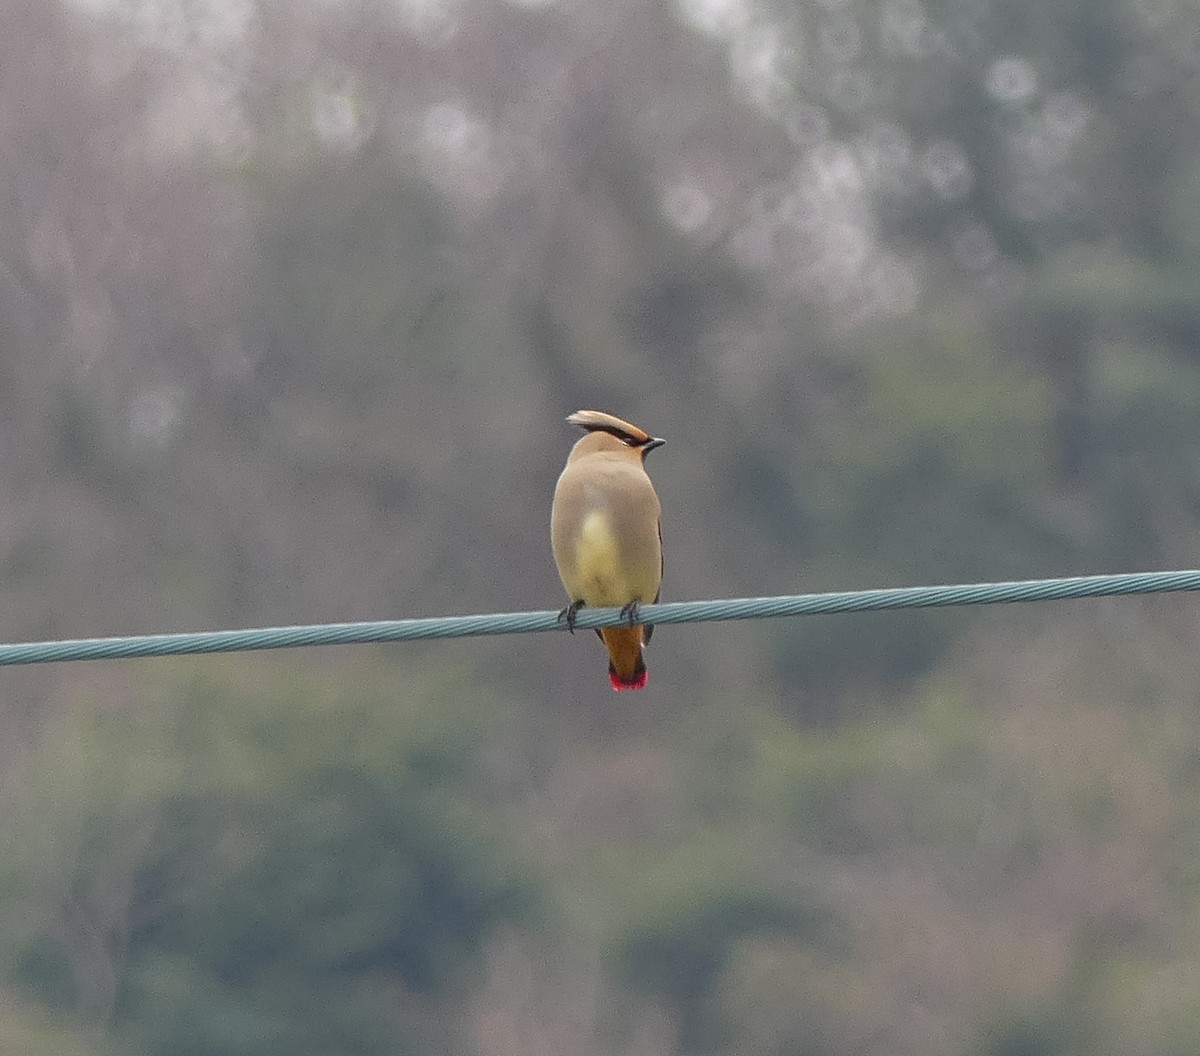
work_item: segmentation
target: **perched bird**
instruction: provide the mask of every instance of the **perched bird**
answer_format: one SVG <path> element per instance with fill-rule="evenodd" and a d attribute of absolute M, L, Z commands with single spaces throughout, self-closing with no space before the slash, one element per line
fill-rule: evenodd
<path fill-rule="evenodd" d="M 630 625 L 596 629 L 610 654 L 609 677 L 614 690 L 644 688 L 648 678 L 641 647 L 650 640 L 653 627 L 636 625 L 639 604 L 658 602 L 663 567 L 659 500 L 644 467 L 645 456 L 665 442 L 618 418 L 600 411 L 580 410 L 565 419 L 586 431 L 572 449 L 556 485 L 551 516 L 551 535 L 554 558 L 570 602 L 559 615 L 573 632 L 577 611 L 584 606 L 620 606 Z"/>

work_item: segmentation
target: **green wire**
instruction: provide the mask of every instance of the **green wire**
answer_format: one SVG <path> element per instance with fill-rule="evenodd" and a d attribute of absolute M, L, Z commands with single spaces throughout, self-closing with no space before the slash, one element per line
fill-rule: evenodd
<path fill-rule="evenodd" d="M 228 652 L 321 645 L 373 643 L 533 632 L 566 629 L 554 610 L 500 614 L 456 616 L 204 632 L 0 644 L 0 665 Z M 639 622 L 664 624 L 1031 601 L 1200 590 L 1200 570 L 1121 574 L 991 583 L 883 589 L 645 605 L 640 608 Z M 580 609 L 576 629 L 618 625 L 624 621 L 617 608 Z"/>

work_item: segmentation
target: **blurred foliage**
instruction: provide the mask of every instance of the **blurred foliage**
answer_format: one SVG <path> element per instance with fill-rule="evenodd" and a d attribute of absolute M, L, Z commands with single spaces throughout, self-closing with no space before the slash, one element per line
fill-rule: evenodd
<path fill-rule="evenodd" d="M 97 1056 L 106 1050 L 104 1044 L 88 1036 L 85 1032 L 56 1024 L 43 1011 L 6 999 L 4 1011 L 0 1019 L 0 1044 L 6 1052 L 20 1053 L 24 1056 Z"/>
<path fill-rule="evenodd" d="M 8 639 L 557 606 L 544 522 L 574 408 L 600 405 L 669 438 L 651 468 L 665 506 L 666 599 L 1191 566 L 1200 547 L 1199 10 L 1194 0 L 1103 0 L 588 3 L 164 3 L 0 4 L 0 411 L 0 604 Z M 546 635 L 326 658 L 240 658 L 5 674 L 0 692 L 0 1051 L 135 1054 L 479 1052 L 480 1056 L 735 1053 L 739 1056 L 1195 1052 L 1200 1046 L 1194 995 L 1200 952 L 1200 754 L 1194 612 L 1187 598 L 663 629 L 654 639 L 652 689 L 633 702 L 610 695 L 594 640 Z"/>
<path fill-rule="evenodd" d="M 112 1022 L 113 1034 L 139 1052 L 270 1053 L 394 1052 L 406 1043 L 396 995 L 441 990 L 453 984 L 497 921 L 527 919 L 537 903 L 537 884 L 504 838 L 503 818 L 486 806 L 487 778 L 474 767 L 493 717 L 459 677 L 356 663 L 352 681 L 333 672 L 195 667 L 190 678 L 138 680 L 127 688 L 145 701 L 91 714 L 76 712 L 54 726 L 21 766 L 21 792 L 4 828 L 6 890 L 22 893 L 4 903 L 8 977 L 19 988 Z M 53 922 L 61 907 L 69 911 L 65 930 Z"/>
<path fill-rule="evenodd" d="M 668 1002 L 679 1015 L 680 1045 L 686 1052 L 720 1049 L 730 1038 L 713 999 L 713 991 L 727 969 L 739 941 L 749 936 L 767 934 L 828 942 L 832 924 L 810 892 L 806 902 L 801 891 L 771 890 L 763 878 L 770 873 L 761 864 L 764 851 L 733 835 L 718 830 L 641 862 L 627 884 L 627 902 L 614 934 L 612 958 L 618 982 L 641 994 Z"/>

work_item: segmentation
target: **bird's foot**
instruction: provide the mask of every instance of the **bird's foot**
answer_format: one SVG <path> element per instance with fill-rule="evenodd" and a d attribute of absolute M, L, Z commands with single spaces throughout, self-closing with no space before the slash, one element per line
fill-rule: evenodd
<path fill-rule="evenodd" d="M 627 620 L 630 627 L 636 626 L 638 617 L 640 604 L 639 599 L 634 599 L 621 608 L 620 613 L 623 618 Z"/>
<path fill-rule="evenodd" d="M 574 632 L 577 615 L 580 608 L 584 607 L 585 603 L 583 600 L 576 600 L 561 610 L 558 614 L 557 620 L 561 621 L 565 620 L 569 632 L 573 634 Z"/>

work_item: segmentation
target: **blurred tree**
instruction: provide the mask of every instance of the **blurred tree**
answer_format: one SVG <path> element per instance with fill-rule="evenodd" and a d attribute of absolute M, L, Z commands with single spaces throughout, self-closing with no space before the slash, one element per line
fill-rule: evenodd
<path fill-rule="evenodd" d="M 656 479 L 667 502 L 667 597 L 739 594 L 1192 563 L 1200 541 L 1197 63 L 1200 14 L 1193 0 L 1020 0 L 1005 4 L 904 0 L 404 4 L 186 3 L 0 5 L 0 343 L 0 577 L 9 638 L 547 604 L 557 593 L 541 521 L 569 436 L 559 418 L 594 403 L 652 425 L 672 441 Z M 387 1051 L 435 1048 L 471 1014 L 454 1002 L 494 927 L 539 907 L 542 889 L 508 845 L 514 829 L 546 855 L 556 891 L 584 922 L 545 924 L 544 944 L 608 950 L 610 993 L 593 968 L 587 998 L 620 1019 L 640 992 L 680 1027 L 681 1049 L 720 1044 L 741 1054 L 1138 1050 L 1168 1022 L 1192 1052 L 1194 974 L 1194 622 L 1183 605 L 1013 616 L 894 616 L 662 633 L 650 706 L 595 697 L 562 641 L 459 643 L 480 661 L 465 675 L 332 668 L 307 680 L 268 664 L 180 683 L 89 673 L 34 752 L 5 743 L 5 978 L 57 1017 L 15 1031 L 57 1038 L 62 1009 L 111 1026 L 111 1044 L 141 1051 Z M 529 708 L 504 716 L 531 747 L 497 793 L 481 763 L 500 684 Z M 628 787 L 578 765 L 593 737 L 657 744 Z M 587 1018 L 552 1051 L 611 1050 Z M 540 992 L 515 978 L 507 989 L 520 1022 Z M 810 925 L 825 897 L 853 938 Z M 625 868 L 582 878 L 596 855 L 627 858 Z M 54 688 L 28 694 L 38 718 L 53 707 Z M 670 1029 L 629 1051 L 668 1051 Z"/>
<path fill-rule="evenodd" d="M 832 937 L 840 925 L 814 892 L 772 890 L 758 852 L 732 833 L 716 840 L 709 834 L 657 855 L 630 884 L 630 897 L 612 944 L 613 967 L 618 981 L 638 994 L 667 1003 L 678 1015 L 681 1052 L 720 1051 L 728 1041 L 728 1028 L 713 994 L 741 939 L 766 933 L 827 945 L 837 941 Z"/>
<path fill-rule="evenodd" d="M 154 705 L 98 715 L 75 714 L 53 729 L 24 766 L 20 816 L 9 813 L 5 830 L 7 890 L 21 893 L 3 904 L 9 981 L 89 1021 L 109 1021 L 114 1038 L 147 1053 L 385 1053 L 415 1042 L 422 1025 L 409 995 L 446 992 L 497 921 L 521 919 L 536 906 L 536 887 L 506 841 L 498 813 L 486 805 L 486 778 L 474 765 L 488 710 L 463 698 L 462 683 L 453 677 L 356 664 L 354 680 L 280 672 L 267 683 L 255 675 L 196 673 L 151 693 Z"/>

